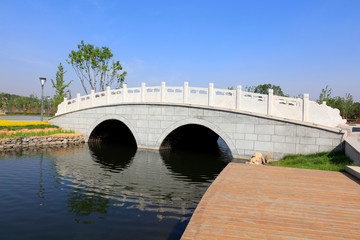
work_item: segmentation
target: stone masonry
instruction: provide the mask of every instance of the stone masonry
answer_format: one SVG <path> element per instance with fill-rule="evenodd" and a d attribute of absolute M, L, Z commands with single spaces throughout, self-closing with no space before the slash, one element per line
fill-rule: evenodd
<path fill-rule="evenodd" d="M 195 106 L 188 106 L 173 104 L 148 104 L 125 104 L 111 105 L 81 110 L 59 115 L 51 119 L 50 122 L 65 129 L 74 130 L 85 135 L 86 142 L 94 128 L 103 121 L 113 119 L 121 121 L 130 129 L 136 141 L 138 148 L 159 149 L 161 144 L 165 137 L 178 127 L 189 124 L 197 124 L 207 127 L 219 135 L 225 142 L 231 151 L 234 158 L 248 158 L 256 152 L 261 152 L 264 156 L 271 152 L 271 159 L 279 159 L 287 154 L 307 154 L 342 148 L 343 133 L 341 129 L 321 126 L 314 124 L 248 112 Z"/>

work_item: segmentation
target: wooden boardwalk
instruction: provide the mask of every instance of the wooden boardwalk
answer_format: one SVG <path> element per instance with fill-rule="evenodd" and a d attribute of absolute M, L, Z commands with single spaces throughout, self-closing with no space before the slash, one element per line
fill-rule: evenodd
<path fill-rule="evenodd" d="M 182 237 L 183 240 L 190 239 L 327 239 L 360 239 L 360 182 L 346 173 L 277 167 L 248 165 L 236 163 L 230 163 L 221 173 L 207 191 L 196 209 Z"/>

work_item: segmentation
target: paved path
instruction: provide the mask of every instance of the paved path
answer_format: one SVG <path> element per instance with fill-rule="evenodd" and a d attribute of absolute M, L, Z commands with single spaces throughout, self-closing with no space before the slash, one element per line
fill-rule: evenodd
<path fill-rule="evenodd" d="M 360 239 L 360 181 L 346 173 L 265 166 L 257 166 L 234 163 L 230 163 L 221 173 L 207 191 L 195 211 L 182 237 L 183 240 L 188 239 Z"/>

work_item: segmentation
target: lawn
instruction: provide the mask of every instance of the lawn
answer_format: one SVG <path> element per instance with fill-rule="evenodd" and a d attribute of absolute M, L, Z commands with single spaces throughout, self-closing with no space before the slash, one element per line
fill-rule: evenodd
<path fill-rule="evenodd" d="M 344 151 L 336 151 L 332 152 L 324 152 L 306 155 L 287 155 L 282 159 L 278 161 L 269 163 L 269 165 L 274 166 L 290 167 L 294 168 L 315 169 L 319 170 L 340 171 L 345 171 L 346 165 L 353 165 L 353 161 L 345 155 Z"/>

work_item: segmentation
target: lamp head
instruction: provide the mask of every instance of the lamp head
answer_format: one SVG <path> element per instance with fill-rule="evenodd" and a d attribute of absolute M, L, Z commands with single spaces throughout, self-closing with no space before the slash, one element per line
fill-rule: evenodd
<path fill-rule="evenodd" d="M 44 85 L 46 81 L 46 78 L 40 77 L 41 86 L 45 86 Z"/>

